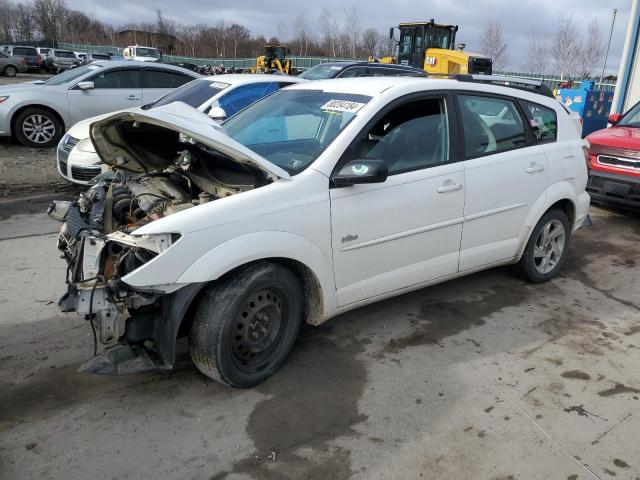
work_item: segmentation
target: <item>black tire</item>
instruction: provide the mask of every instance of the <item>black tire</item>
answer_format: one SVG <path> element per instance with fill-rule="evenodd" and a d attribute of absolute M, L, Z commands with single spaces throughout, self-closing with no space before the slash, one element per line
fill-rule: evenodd
<path fill-rule="evenodd" d="M 196 308 L 189 334 L 190 351 L 193 362 L 203 374 L 228 386 L 243 388 L 252 387 L 272 375 L 282 366 L 293 347 L 301 324 L 303 312 L 303 294 L 300 281 L 291 271 L 279 265 L 266 262 L 249 266 L 236 274 L 215 284 L 208 289 Z"/>
<path fill-rule="evenodd" d="M 63 125 L 59 118 L 49 110 L 41 108 L 33 107 L 24 110 L 17 115 L 14 124 L 14 135 L 23 145 L 31 147 L 42 148 L 55 146 L 63 135 Z M 46 133 L 46 138 L 41 141 L 36 141 L 29 138 L 25 132 L 25 122 L 29 122 L 33 125 L 34 118 L 41 118 L 41 123 L 45 128 L 43 135 Z"/>
<path fill-rule="evenodd" d="M 533 283 L 542 283 L 550 280 L 558 274 L 565 262 L 568 254 L 571 236 L 571 224 L 565 212 L 559 209 L 554 209 L 545 213 L 534 228 L 520 260 L 516 266 L 518 273 L 527 280 Z M 543 267 L 544 257 L 540 257 L 540 253 L 548 253 L 553 250 L 553 245 L 545 245 L 544 239 L 541 236 L 542 231 L 548 224 L 557 226 L 559 221 L 565 231 L 559 235 L 564 235 L 564 244 L 560 255 L 553 253 L 556 257 L 552 265 L 550 260 Z M 545 272 L 543 268 L 550 268 Z"/>
<path fill-rule="evenodd" d="M 16 77 L 18 72 L 18 68 L 13 65 L 8 65 L 3 69 L 3 74 L 8 77 Z"/>

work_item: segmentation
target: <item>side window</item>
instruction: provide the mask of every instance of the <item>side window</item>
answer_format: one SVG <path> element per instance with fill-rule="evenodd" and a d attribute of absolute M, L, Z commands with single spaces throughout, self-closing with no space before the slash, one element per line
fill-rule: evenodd
<path fill-rule="evenodd" d="M 526 113 L 529 118 L 536 140 L 541 143 L 554 142 L 557 140 L 557 117 L 556 113 L 553 109 L 529 102 L 524 101 L 523 104 L 524 104 Z"/>
<path fill-rule="evenodd" d="M 354 153 L 357 158 L 372 158 L 384 160 L 387 164 L 391 175 L 438 165 L 449 161 L 449 126 L 444 98 L 432 98 L 410 102 L 400 105 L 385 115 L 370 129 L 366 135 L 357 145 Z"/>
<path fill-rule="evenodd" d="M 311 140 L 315 139 L 323 117 L 310 114 L 301 114 L 299 115 L 291 115 L 284 117 L 279 116 L 275 117 L 263 117 L 259 119 L 237 135 L 234 138 L 242 143 L 259 144 L 266 144 L 280 142 L 307 140 Z"/>
<path fill-rule="evenodd" d="M 124 70 L 108 71 L 96 75 L 88 80 L 94 82 L 94 89 L 117 89 L 140 88 L 140 70 L 130 69 Z"/>
<path fill-rule="evenodd" d="M 240 86 L 230 91 L 225 95 L 218 99 L 218 106 L 225 110 L 228 118 L 256 101 L 277 90 L 279 86 L 277 82 L 267 82 L 265 83 L 257 83 Z"/>
<path fill-rule="evenodd" d="M 370 75 L 368 67 L 364 67 L 360 66 L 361 67 L 353 67 L 345 69 L 341 74 L 339 74 L 337 78 L 363 77 Z"/>
<path fill-rule="evenodd" d="M 526 145 L 525 127 L 521 116 L 514 102 L 510 100 L 505 99 L 466 95 L 458 95 L 458 99 L 464 136 L 464 151 L 465 157 L 475 157 L 509 150 Z"/>
<path fill-rule="evenodd" d="M 193 78 L 179 73 L 157 70 L 145 70 L 143 76 L 143 88 L 176 88 L 194 79 Z"/>

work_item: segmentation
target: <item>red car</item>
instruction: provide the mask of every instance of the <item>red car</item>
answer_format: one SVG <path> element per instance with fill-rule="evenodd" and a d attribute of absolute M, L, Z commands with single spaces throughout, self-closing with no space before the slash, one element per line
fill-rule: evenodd
<path fill-rule="evenodd" d="M 640 210 L 640 103 L 633 106 L 625 115 L 615 114 L 609 115 L 610 128 L 597 131 L 586 137 L 589 144 L 589 177 L 587 190 L 594 202 L 600 202 L 636 210 Z"/>

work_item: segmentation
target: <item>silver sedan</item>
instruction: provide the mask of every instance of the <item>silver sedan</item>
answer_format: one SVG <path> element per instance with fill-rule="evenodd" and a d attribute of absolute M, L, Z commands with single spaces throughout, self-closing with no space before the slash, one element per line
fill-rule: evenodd
<path fill-rule="evenodd" d="M 13 136 L 24 145 L 35 147 L 55 146 L 66 130 L 76 123 L 90 117 L 130 107 L 141 106 L 156 100 L 173 89 L 199 77 L 197 73 L 178 67 L 163 64 L 128 61 L 99 61 L 67 71 L 44 82 L 40 81 L 4 86 L 0 87 L 0 136 Z"/>

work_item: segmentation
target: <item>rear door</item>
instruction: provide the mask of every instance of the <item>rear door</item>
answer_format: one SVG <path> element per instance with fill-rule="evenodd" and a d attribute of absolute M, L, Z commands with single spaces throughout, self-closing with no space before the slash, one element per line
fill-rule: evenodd
<path fill-rule="evenodd" d="M 76 85 L 68 90 L 69 111 L 72 124 L 90 117 L 110 112 L 142 105 L 141 69 L 137 68 L 102 69 L 94 75 L 84 80 L 94 82 L 94 88 L 89 90 L 80 90 Z"/>
<path fill-rule="evenodd" d="M 178 72 L 157 68 L 144 68 L 142 75 L 142 92 L 143 104 L 151 103 L 172 90 L 193 80 L 194 78 L 188 75 Z"/>
<path fill-rule="evenodd" d="M 460 255 L 460 271 L 466 270 L 508 259 L 516 255 L 522 234 L 526 231 L 525 220 L 539 198 L 545 194 L 548 182 L 548 172 L 547 159 L 543 146 L 535 143 L 530 130 L 526 125 L 527 120 L 517 101 L 513 98 L 473 93 L 456 94 L 465 171 L 466 189 L 463 230 Z"/>

